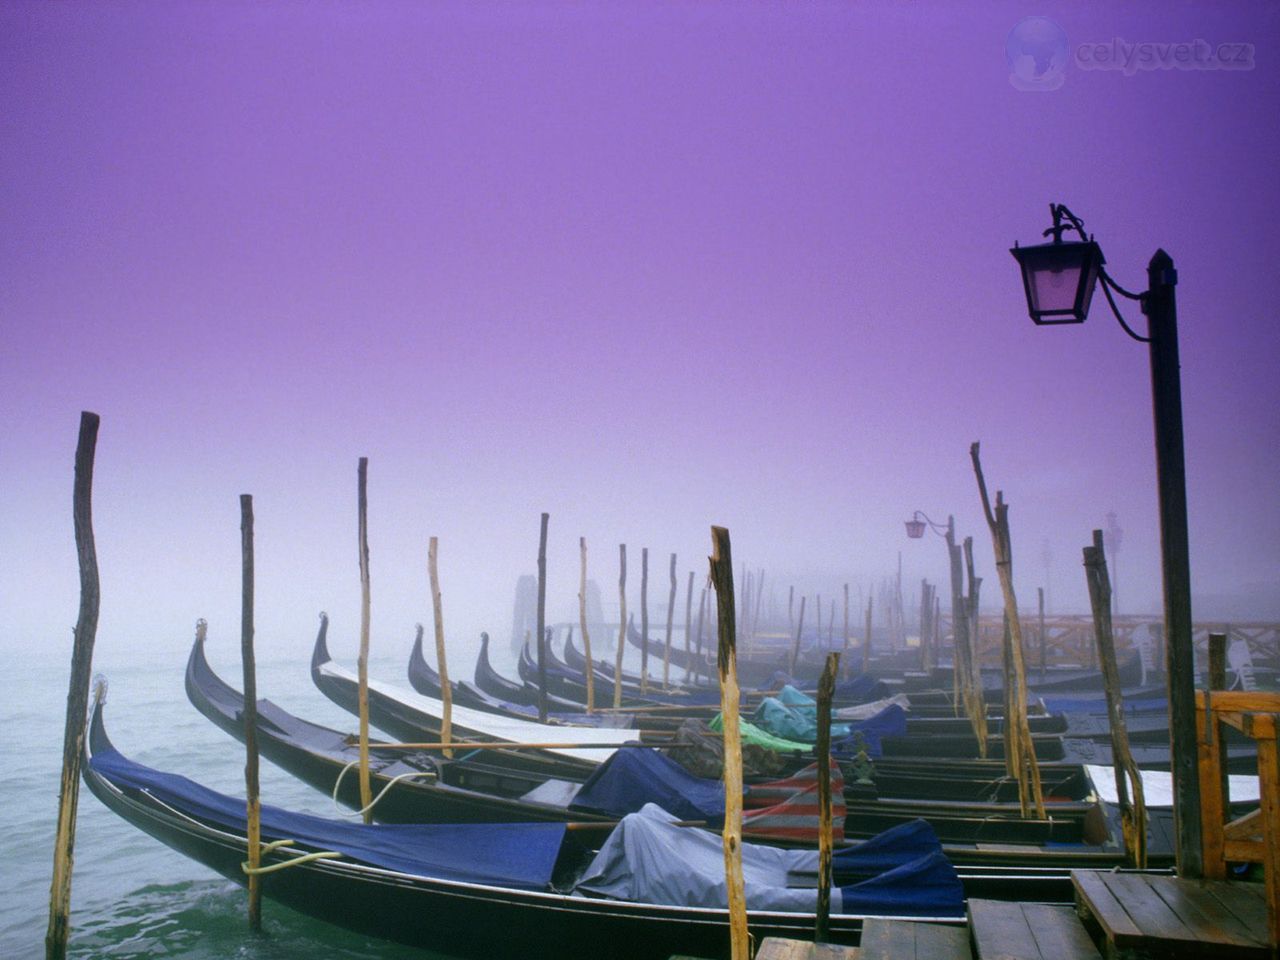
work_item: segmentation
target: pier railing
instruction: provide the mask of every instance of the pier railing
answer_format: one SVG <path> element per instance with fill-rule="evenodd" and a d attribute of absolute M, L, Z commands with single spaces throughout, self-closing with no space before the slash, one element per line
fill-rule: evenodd
<path fill-rule="evenodd" d="M 1198 664 L 1207 663 L 1208 635 L 1212 633 L 1226 633 L 1228 646 L 1238 642 L 1245 643 L 1255 666 L 1280 671 L 1280 622 L 1242 622 L 1202 621 L 1193 625 L 1193 640 Z M 1091 614 L 1047 616 L 1044 621 L 1045 662 L 1050 665 L 1063 664 L 1096 665 L 1096 647 Z M 1164 661 L 1162 618 L 1154 615 L 1113 616 L 1114 639 L 1118 655 L 1123 655 L 1139 647 L 1141 637 L 1151 637 L 1150 651 L 1151 662 L 1159 670 Z M 1003 617 L 991 615 L 980 618 L 976 649 L 985 665 L 1000 666 L 1002 662 Z M 1028 666 L 1034 669 L 1039 663 L 1040 627 L 1038 618 L 1033 612 L 1021 615 Z M 940 626 L 944 648 L 950 646 L 951 620 L 944 613 Z"/>
<path fill-rule="evenodd" d="M 1280 946 L 1280 761 L 1277 749 L 1277 722 L 1280 717 L 1280 693 L 1211 690 L 1196 692 L 1198 752 L 1204 873 L 1207 879 L 1226 879 L 1228 862 L 1251 862 L 1263 865 L 1268 931 L 1273 957 Z M 1257 742 L 1260 809 L 1229 821 L 1225 820 L 1231 802 L 1222 749 L 1224 726 L 1231 726 Z"/>

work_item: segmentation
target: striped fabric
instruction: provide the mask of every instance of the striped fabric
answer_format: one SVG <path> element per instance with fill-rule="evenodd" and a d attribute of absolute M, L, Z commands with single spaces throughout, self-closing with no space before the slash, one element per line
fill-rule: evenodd
<path fill-rule="evenodd" d="M 817 844 L 820 818 L 817 775 L 819 766 L 816 762 L 788 778 L 751 786 L 744 797 L 743 836 L 760 840 L 782 840 Z M 831 762 L 831 779 L 832 837 L 834 843 L 844 842 L 844 823 L 847 812 L 844 796 L 844 781 L 839 764 Z"/>

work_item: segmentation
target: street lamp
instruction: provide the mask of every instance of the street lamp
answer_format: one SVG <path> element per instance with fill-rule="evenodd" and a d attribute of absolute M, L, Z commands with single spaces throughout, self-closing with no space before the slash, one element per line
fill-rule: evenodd
<path fill-rule="evenodd" d="M 919 539 L 923 537 L 927 525 L 937 534 L 945 537 L 953 521 L 949 520 L 947 525 L 939 524 L 932 521 L 922 512 L 917 510 L 913 512 L 912 519 L 905 521 L 907 536 L 912 539 Z"/>
<path fill-rule="evenodd" d="M 1185 469 L 1175 298 L 1177 275 L 1171 256 L 1158 249 L 1148 264 L 1148 290 L 1137 294 L 1121 287 L 1107 274 L 1099 245 L 1083 231 L 1083 223 L 1061 204 L 1051 204 L 1052 225 L 1043 235 L 1053 235 L 1053 242 L 1032 247 L 1014 247 L 1011 252 L 1021 267 L 1029 314 L 1036 324 L 1084 322 L 1097 280 L 1117 321 L 1131 338 L 1148 344 L 1151 372 L 1162 561 L 1167 680 L 1170 706 L 1171 769 L 1174 789 L 1178 872 L 1193 879 L 1203 876 L 1194 696 L 1194 681 Z M 1126 322 L 1115 302 L 1114 293 L 1139 302 L 1148 322 L 1148 335 L 1142 338 Z M 1062 241 L 1062 232 L 1074 229 L 1079 241 Z"/>

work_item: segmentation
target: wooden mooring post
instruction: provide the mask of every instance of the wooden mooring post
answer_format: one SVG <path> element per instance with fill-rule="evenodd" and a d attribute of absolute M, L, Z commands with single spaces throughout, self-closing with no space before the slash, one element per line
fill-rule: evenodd
<path fill-rule="evenodd" d="M 547 641 L 545 623 L 546 561 L 546 548 L 549 513 L 541 513 L 539 547 L 537 563 L 538 575 L 537 600 L 537 660 L 539 687 L 538 702 L 539 722 L 545 723 L 547 719 L 548 707 L 546 684 L 546 653 L 545 649 Z"/>
<path fill-rule="evenodd" d="M 100 601 L 100 588 L 91 510 L 94 461 L 100 417 L 86 410 L 81 415 L 75 459 L 73 493 L 73 518 L 80 582 L 79 610 L 75 629 L 64 731 L 63 761 L 55 842 L 49 917 L 45 942 L 47 960 L 64 960 L 68 941 L 70 898 L 81 761 Z"/>
<path fill-rule="evenodd" d="M 580 537 L 580 550 L 581 564 L 579 600 L 580 627 L 584 646 L 586 691 L 586 708 L 588 713 L 593 713 L 595 708 L 594 691 L 594 662 L 592 658 L 591 642 L 588 629 L 586 600 L 587 584 L 587 549 L 585 537 Z"/>
<path fill-rule="evenodd" d="M 692 606 L 692 599 L 695 573 L 691 569 L 689 573 L 686 600 L 686 611 L 684 637 L 685 670 L 684 683 L 690 682 L 691 650 Z"/>
<path fill-rule="evenodd" d="M 796 626 L 794 640 L 789 663 L 789 674 L 794 678 L 796 671 L 796 667 L 800 651 L 801 640 L 803 628 L 806 601 L 806 597 L 802 595 L 800 601 L 799 617 Z"/>
<path fill-rule="evenodd" d="M 613 687 L 613 709 L 619 709 L 622 701 L 622 669 L 626 640 L 627 617 L 626 604 L 626 544 L 619 544 L 620 563 L 619 586 L 620 609 L 619 616 L 619 633 L 617 641 Z"/>
<path fill-rule="evenodd" d="M 668 601 L 663 662 L 663 688 L 664 692 L 669 690 L 669 675 L 674 613 L 677 590 L 677 579 L 676 575 L 677 555 L 673 552 L 670 557 L 670 567 L 669 572 L 670 584 Z"/>
<path fill-rule="evenodd" d="M 361 588 L 361 622 L 358 664 L 359 770 L 359 783 L 361 806 L 365 823 L 370 823 L 372 796 L 369 769 L 368 659 L 370 639 L 371 601 L 367 516 L 367 479 L 368 457 L 360 457 L 358 463 L 358 547 Z"/>
<path fill-rule="evenodd" d="M 1131 754 L 1124 713 L 1112 626 L 1112 600 L 1102 530 L 1093 530 L 1093 545 L 1083 549 L 1085 571 L 1094 620 L 1099 662 L 1103 677 L 1111 735 L 1114 772 L 1126 852 L 1133 867 L 1144 870 L 1147 864 L 1146 841 L 1146 811 L 1142 777 Z M 1132 803 L 1129 794 L 1129 783 L 1133 791 Z"/>
<path fill-rule="evenodd" d="M 445 639 L 442 610 L 442 599 L 439 582 L 438 567 L 438 538 L 433 536 L 429 538 L 428 553 L 428 568 L 430 589 L 432 597 L 435 643 L 437 658 L 437 672 L 439 676 L 443 705 L 441 731 L 441 740 L 447 744 L 451 738 L 452 716 L 452 690 L 448 675 Z M 452 758 L 453 752 L 447 749 L 444 754 L 446 758 Z"/>
<path fill-rule="evenodd" d="M 641 654 L 640 691 L 642 695 L 648 693 L 648 654 L 649 650 L 647 594 L 648 580 L 648 547 L 642 547 L 641 562 Z"/>
<path fill-rule="evenodd" d="M 750 948 L 741 853 L 743 781 L 739 716 L 740 693 L 736 671 L 736 630 L 732 564 L 729 532 L 726 528 L 713 526 L 711 530 L 713 550 L 710 560 L 710 577 L 716 593 L 718 636 L 718 666 L 721 694 L 721 712 L 723 721 L 724 759 L 723 767 L 726 804 L 723 833 L 727 897 L 729 915 L 731 960 L 749 960 Z"/>
<path fill-rule="evenodd" d="M 258 749 L 256 739 L 256 667 L 254 649 L 254 517 L 251 494 L 240 495 L 242 566 L 241 650 L 243 681 L 243 719 L 245 735 L 246 761 L 245 767 L 247 828 L 246 833 L 248 889 L 248 921 L 251 931 L 261 931 L 261 877 L 259 871 L 261 856 L 260 828 L 261 816 Z"/>
<path fill-rule="evenodd" d="M 831 711 L 840 654 L 833 652 L 827 655 L 817 692 L 817 733 L 815 752 L 818 762 L 819 834 L 818 895 L 815 925 L 815 943 L 829 943 L 831 869 L 833 838 L 831 786 Z"/>
<path fill-rule="evenodd" d="M 1004 647 L 1011 670 L 1005 676 L 1008 708 L 1004 721 L 1006 732 L 1012 730 L 1013 737 L 1005 742 L 1015 744 L 1020 805 L 1024 817 L 1033 811 L 1038 819 L 1046 817 L 1040 773 L 1027 716 L 1027 685 L 1021 628 L 1012 574 L 1012 554 L 1007 505 L 1001 490 L 997 490 L 994 509 L 989 499 L 980 459 L 980 445 L 976 442 L 971 445 L 970 452 L 984 512 L 992 538 L 996 566 L 1003 596 L 1006 630 Z M 981 689 L 981 672 L 975 674 L 975 684 Z"/>

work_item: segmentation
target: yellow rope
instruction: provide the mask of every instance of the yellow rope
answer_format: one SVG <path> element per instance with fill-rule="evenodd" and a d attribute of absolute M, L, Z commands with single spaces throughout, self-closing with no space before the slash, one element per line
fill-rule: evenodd
<path fill-rule="evenodd" d="M 340 808 L 338 797 L 339 789 L 342 781 L 349 770 L 359 765 L 358 759 L 346 764 L 336 779 L 332 794 L 332 798 L 335 807 L 339 807 L 341 814 L 348 816 L 363 816 L 366 812 L 371 811 L 393 786 L 403 779 L 421 777 L 434 779 L 436 775 L 433 771 L 413 771 L 401 774 L 391 779 L 377 795 L 362 809 L 352 812 Z"/>
<path fill-rule="evenodd" d="M 248 860 L 241 863 L 241 868 L 246 875 L 255 876 L 271 873 L 290 867 L 318 860 L 328 860 L 340 858 L 342 854 L 335 851 L 317 851 L 264 867 L 252 868 Z M 274 851 L 279 848 L 292 845 L 294 840 L 284 839 L 261 845 L 261 854 L 265 855 Z"/>

